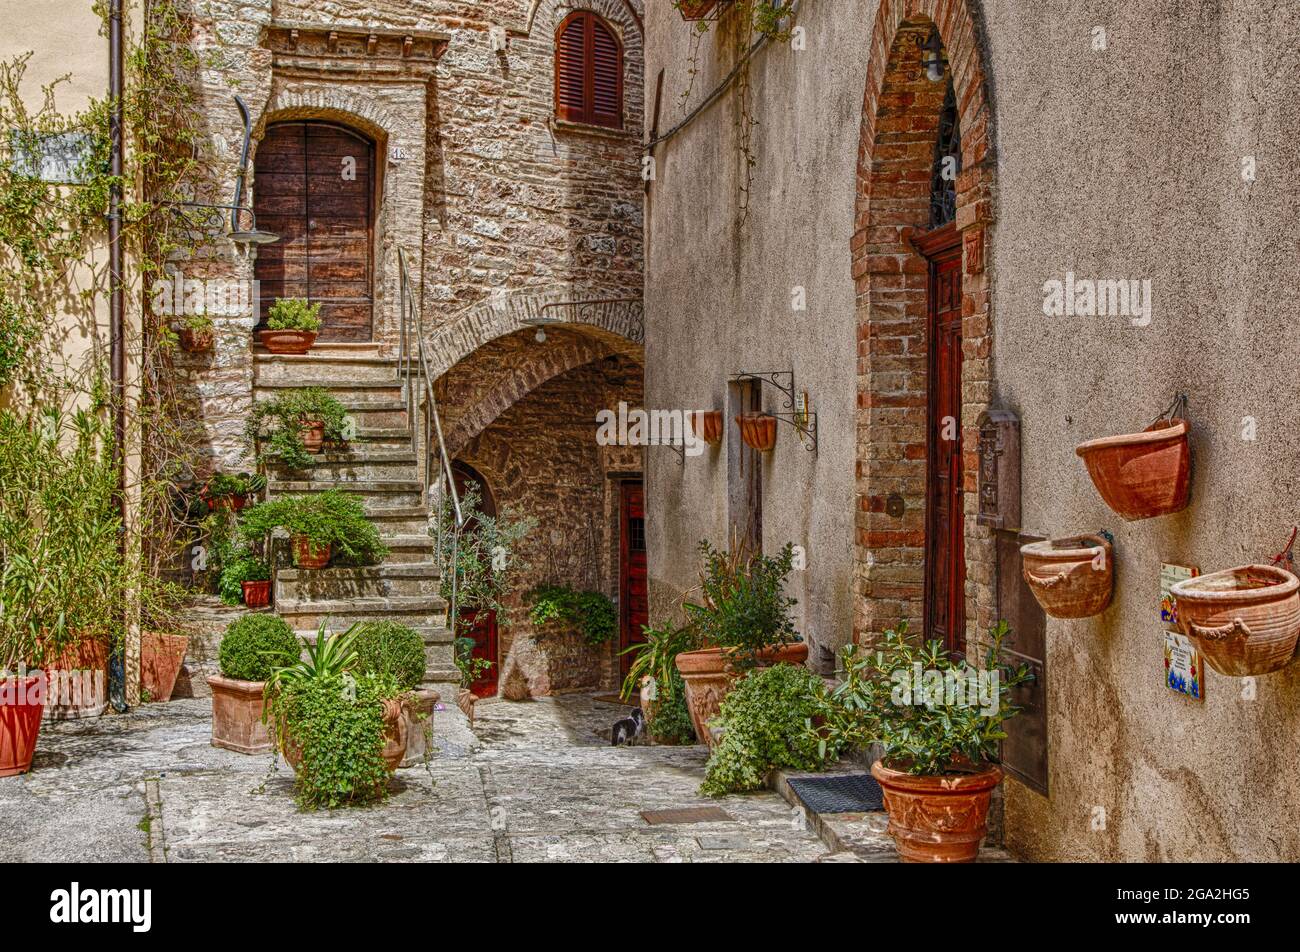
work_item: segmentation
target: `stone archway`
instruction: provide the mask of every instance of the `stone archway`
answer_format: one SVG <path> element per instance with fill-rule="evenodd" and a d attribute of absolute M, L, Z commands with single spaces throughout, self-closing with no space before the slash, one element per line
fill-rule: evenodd
<path fill-rule="evenodd" d="M 976 25 L 964 0 L 882 0 L 872 33 L 858 160 L 855 226 L 851 249 L 857 299 L 858 385 L 855 639 L 860 640 L 906 619 L 916 632 L 924 615 L 926 520 L 926 456 L 928 443 L 927 306 L 929 266 L 912 242 L 928 228 L 935 145 L 946 84 L 929 81 L 921 64 L 924 43 L 936 27 L 951 71 L 961 138 L 961 170 L 956 179 L 956 225 L 962 243 L 962 320 L 961 441 L 965 498 L 966 632 L 983 632 L 995 619 L 993 536 L 975 521 L 977 418 L 989 403 L 991 386 L 991 335 L 989 281 L 985 266 L 986 233 L 993 220 L 991 196 L 994 174 L 990 129 L 991 114 Z"/>

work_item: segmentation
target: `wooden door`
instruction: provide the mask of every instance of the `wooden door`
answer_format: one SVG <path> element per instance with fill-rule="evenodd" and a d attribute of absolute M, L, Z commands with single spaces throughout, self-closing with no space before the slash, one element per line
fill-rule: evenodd
<path fill-rule="evenodd" d="M 921 247 L 930 259 L 928 299 L 929 322 L 928 371 L 929 434 L 927 462 L 926 601 L 925 606 L 926 638 L 942 641 L 952 652 L 965 652 L 964 597 L 965 578 L 961 422 L 962 386 L 962 299 L 960 234 L 950 225 L 934 232 Z"/>
<path fill-rule="evenodd" d="M 648 611 L 647 561 L 644 510 L 643 484 L 638 480 L 621 483 L 620 554 L 620 651 L 645 641 L 642 627 L 649 622 Z M 621 677 L 625 679 L 634 655 L 621 655 Z"/>
<path fill-rule="evenodd" d="M 368 139 L 343 127 L 321 122 L 290 122 L 271 125 L 257 148 L 255 161 L 254 206 L 259 226 L 281 236 L 279 242 L 259 247 L 254 272 L 260 283 L 261 312 L 259 326 L 265 326 L 266 313 L 277 297 L 298 297 L 322 304 L 320 340 L 354 342 L 371 341 L 373 328 L 373 236 L 374 146 Z"/>
<path fill-rule="evenodd" d="M 466 609 L 459 612 L 466 632 L 465 636 L 474 639 L 471 656 L 489 661 L 490 665 L 469 688 L 476 697 L 496 696 L 498 690 L 500 664 L 497 616 L 494 610 L 479 611 L 472 609 Z M 452 467 L 457 493 L 463 500 L 470 484 L 476 484 L 480 499 L 478 508 L 485 516 L 495 517 L 497 513 L 494 497 L 486 480 L 477 470 L 465 463 L 454 461 Z M 477 519 L 470 518 L 463 531 L 473 531 Z"/>

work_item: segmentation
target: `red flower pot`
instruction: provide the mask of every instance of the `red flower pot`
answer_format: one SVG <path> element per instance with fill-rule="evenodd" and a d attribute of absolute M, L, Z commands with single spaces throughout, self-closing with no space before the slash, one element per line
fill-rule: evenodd
<path fill-rule="evenodd" d="M 316 332 L 310 332 L 291 330 L 261 330 L 259 334 L 260 341 L 267 350 L 274 354 L 304 355 L 308 352 L 318 336 Z"/>
<path fill-rule="evenodd" d="M 210 351 L 213 347 L 215 339 L 214 330 L 205 330 L 183 327 L 178 330 L 178 336 L 182 349 L 188 352 L 198 353 Z"/>
<path fill-rule="evenodd" d="M 104 641 L 90 638 L 64 650 L 56 657 L 46 658 L 43 666 L 47 675 L 45 717 L 52 720 L 102 716 L 108 705 L 108 675 L 109 645 Z"/>
<path fill-rule="evenodd" d="M 975 861 L 981 841 L 987 832 L 987 817 L 992 791 L 1002 779 L 1002 771 L 996 766 L 968 773 L 953 773 L 936 776 L 917 776 L 889 768 L 877 760 L 870 770 L 881 786 L 889 819 L 888 831 L 895 841 L 901 859 L 906 862 L 950 863 Z"/>
<path fill-rule="evenodd" d="M 320 546 L 312 544 L 306 536 L 296 536 L 292 538 L 293 560 L 296 567 L 307 569 L 322 569 L 328 566 L 331 554 L 331 546 L 327 544 Z"/>
<path fill-rule="evenodd" d="M 222 509 L 233 512 L 238 512 L 244 508 L 247 503 L 247 496 L 242 494 L 235 495 L 204 496 L 210 510 Z"/>
<path fill-rule="evenodd" d="M 188 639 L 186 635 L 144 630 L 141 639 L 141 686 L 153 702 L 165 702 L 170 700 L 188 648 Z"/>
<path fill-rule="evenodd" d="M 776 418 L 768 414 L 760 413 L 745 413 L 736 416 L 735 420 L 740 427 L 742 439 L 747 445 L 756 450 L 763 452 L 771 451 L 774 447 L 776 438 Z"/>
<path fill-rule="evenodd" d="M 269 580 L 262 580 L 258 581 L 242 581 L 241 586 L 245 605 L 250 608 L 262 608 L 269 605 L 271 594 L 271 584 Z"/>
<path fill-rule="evenodd" d="M 1133 521 L 1179 512 L 1188 505 L 1191 467 L 1187 420 L 1160 420 L 1143 432 L 1088 441 L 1078 446 L 1075 451 L 1084 461 L 1094 484 L 1107 505 L 1126 520 Z"/>
<path fill-rule="evenodd" d="M 307 452 L 315 454 L 322 452 L 324 440 L 324 421 L 308 420 L 300 423 L 300 436 Z"/>
<path fill-rule="evenodd" d="M 694 433 L 708 444 L 715 446 L 721 442 L 722 434 L 722 411 L 701 411 L 690 415 L 692 429 Z"/>
<path fill-rule="evenodd" d="M 30 769 L 38 738 L 45 699 L 46 682 L 43 672 L 21 678 L 15 677 L 0 680 L 0 778 L 25 773 Z"/>

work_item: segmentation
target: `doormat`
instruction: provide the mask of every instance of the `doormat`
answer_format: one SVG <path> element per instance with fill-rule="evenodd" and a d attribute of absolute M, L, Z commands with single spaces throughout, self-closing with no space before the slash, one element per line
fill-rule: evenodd
<path fill-rule="evenodd" d="M 648 823 L 653 825 L 698 823 L 709 822 L 723 822 L 732 820 L 731 816 L 719 807 L 700 807 L 662 810 L 651 810 L 641 811 L 640 815 Z"/>
<path fill-rule="evenodd" d="M 803 777 L 790 779 L 788 783 L 809 811 L 821 814 L 873 812 L 883 810 L 883 794 L 879 784 L 870 774 L 853 774 L 822 777 Z"/>

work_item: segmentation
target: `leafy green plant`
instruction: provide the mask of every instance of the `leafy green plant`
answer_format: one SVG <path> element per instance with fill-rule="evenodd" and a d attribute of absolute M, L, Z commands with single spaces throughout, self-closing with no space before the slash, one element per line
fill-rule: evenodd
<path fill-rule="evenodd" d="M 312 304 L 305 299 L 295 298 L 280 298 L 275 301 L 268 310 L 267 326 L 272 330 L 293 330 L 307 332 L 317 332 L 322 324 L 319 315 L 322 305 L 318 303 Z"/>
<path fill-rule="evenodd" d="M 203 491 L 208 498 L 217 498 L 235 496 L 248 496 L 260 491 L 265 488 L 266 478 L 260 474 L 253 474 L 243 472 L 236 474 L 216 473 L 208 481 Z"/>
<path fill-rule="evenodd" d="M 648 676 L 654 679 L 659 686 L 669 684 L 676 670 L 675 659 L 678 654 L 701 647 L 697 631 L 692 625 L 680 626 L 666 623 L 659 626 L 643 625 L 644 642 L 633 644 L 619 654 L 624 655 L 634 655 L 621 690 L 621 697 L 626 701 L 638 690 L 643 678 Z"/>
<path fill-rule="evenodd" d="M 838 757 L 842 746 L 839 738 L 825 735 L 815 724 L 814 719 L 821 711 L 826 690 L 820 677 L 801 666 L 782 664 L 749 672 L 724 699 L 721 706 L 722 738 L 708 761 L 701 792 L 711 796 L 761 789 L 769 769 L 819 770 Z"/>
<path fill-rule="evenodd" d="M 213 330 L 215 326 L 214 321 L 205 314 L 188 314 L 181 317 L 177 322 L 179 326 L 190 330 L 200 332 Z"/>
<path fill-rule="evenodd" d="M 662 743 L 677 744 L 693 744 L 697 738 L 686 702 L 684 682 L 680 673 L 674 668 L 665 681 L 656 681 L 657 693 L 657 703 L 653 714 L 648 721 L 647 728 L 654 739 Z"/>
<path fill-rule="evenodd" d="M 530 620 L 540 631 L 557 626 L 579 632 L 588 646 L 598 647 L 609 642 L 617 633 L 617 610 L 612 601 L 602 593 L 589 591 L 578 592 L 568 586 L 545 584 L 537 587 L 528 595 L 531 603 Z"/>
<path fill-rule="evenodd" d="M 223 603 L 233 606 L 241 603 L 243 594 L 242 583 L 248 581 L 265 581 L 270 579 L 270 570 L 266 561 L 257 557 L 246 547 L 241 547 L 222 565 L 218 579 L 218 593 Z"/>
<path fill-rule="evenodd" d="M 259 447 L 259 459 L 277 463 L 292 469 L 308 468 L 316 457 L 307 451 L 300 432 L 304 425 L 315 420 L 324 425 L 324 438 L 332 442 L 345 442 L 350 432 L 347 412 L 343 405 L 321 386 L 290 389 L 269 400 L 255 402 L 245 426 L 245 437 Z"/>
<path fill-rule="evenodd" d="M 304 537 L 315 547 L 330 546 L 347 560 L 370 565 L 389 553 L 374 524 L 367 519 L 361 498 L 334 488 L 318 493 L 275 497 L 245 509 L 240 522 L 240 535 L 248 541 L 263 539 L 277 528 L 282 528 L 293 537 Z"/>
<path fill-rule="evenodd" d="M 423 639 L 415 629 L 390 621 L 380 621 L 360 624 L 353 647 L 357 654 L 357 670 L 392 676 L 401 690 L 411 690 L 419 687 L 424 679 L 426 668 L 426 659 Z"/>
<path fill-rule="evenodd" d="M 935 776 L 979 767 L 997 759 L 1000 742 L 1007 736 L 1002 725 L 1021 710 L 1009 702 L 1013 689 L 1034 679 L 1030 668 L 1023 664 L 1014 667 L 1001 661 L 1004 645 L 1010 636 L 1008 624 L 1000 620 L 990 631 L 982 662 L 973 664 L 963 658 L 954 659 L 939 640 L 924 642 L 909 637 L 905 621 L 868 646 L 853 644 L 843 650 L 844 681 L 830 694 L 823 711 L 824 737 L 837 746 L 861 746 L 874 741 L 882 744 L 884 765 L 916 775 Z"/>
<path fill-rule="evenodd" d="M 488 670 L 494 665 L 489 659 L 473 656 L 475 641 L 472 637 L 460 636 L 455 639 L 454 646 L 454 661 L 460 673 L 460 684 L 462 688 L 469 689 Z"/>
<path fill-rule="evenodd" d="M 718 551 L 706 539 L 698 545 L 703 561 L 701 576 L 702 604 L 686 603 L 683 607 L 698 633 L 702 646 L 727 649 L 734 666 L 742 670 L 758 665 L 762 649 L 793 643 L 798 639 L 790 611 L 798 602 L 784 594 L 784 585 L 793 565 L 793 546 L 788 542 L 777 556 L 751 555 L 738 546 L 727 552 Z"/>
<path fill-rule="evenodd" d="M 228 626 L 219 648 L 218 659 L 221 672 L 226 678 L 254 682 L 267 682 L 274 670 L 297 663 L 303 648 L 287 623 L 277 615 L 258 613 L 243 615 Z"/>

